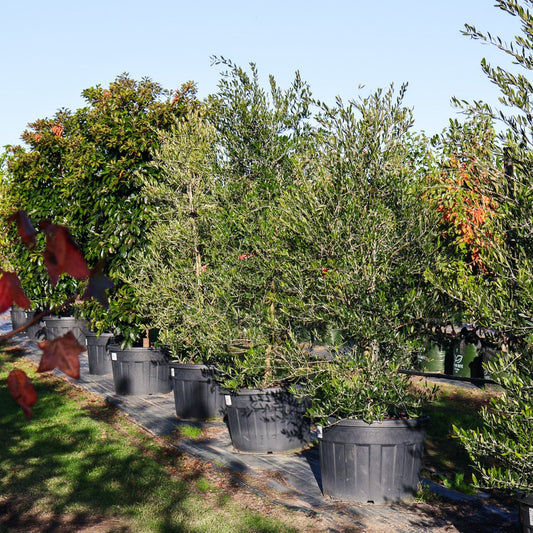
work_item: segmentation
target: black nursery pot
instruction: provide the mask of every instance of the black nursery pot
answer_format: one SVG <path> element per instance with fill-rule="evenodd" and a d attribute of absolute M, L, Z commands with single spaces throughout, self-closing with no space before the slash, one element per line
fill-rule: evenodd
<path fill-rule="evenodd" d="M 86 342 L 85 332 L 87 327 L 87 321 L 71 317 L 48 316 L 43 319 L 45 326 L 45 332 L 47 340 L 51 340 L 65 335 L 68 331 L 72 331 L 76 339 L 80 345 L 85 346 Z"/>
<path fill-rule="evenodd" d="M 99 335 L 91 331 L 85 331 L 85 335 L 86 339 L 89 374 L 96 375 L 104 375 L 112 373 L 112 366 L 107 349 L 107 345 L 115 339 L 112 333 L 103 333 Z"/>
<path fill-rule="evenodd" d="M 36 316 L 41 311 L 37 310 L 26 311 L 13 304 L 10 311 L 11 316 L 12 328 L 15 329 L 24 325 Z M 31 340 L 42 340 L 45 336 L 45 330 L 44 332 L 45 325 L 42 320 L 28 327 L 24 332 Z"/>
<path fill-rule="evenodd" d="M 169 358 L 157 348 L 150 348 L 136 347 L 121 349 L 119 344 L 108 344 L 108 351 L 111 362 L 115 392 L 120 395 L 140 395 L 161 393 L 165 394 L 171 391 L 171 385 L 169 375 Z"/>
<path fill-rule="evenodd" d="M 522 533 L 533 533 L 533 494 L 519 500 L 519 512 L 521 529 Z"/>
<path fill-rule="evenodd" d="M 12 325 L 12 329 L 16 329 L 24 325 L 27 321 L 31 319 L 30 313 L 22 309 L 15 305 L 13 305 L 10 310 L 11 321 Z"/>
<path fill-rule="evenodd" d="M 416 494 L 423 453 L 426 427 L 429 422 L 429 417 L 403 420 L 386 420 L 369 424 L 361 420 L 342 420 L 322 429 L 322 436 L 318 431 L 320 456 L 322 488 L 324 495 L 346 501 L 385 503 L 401 501 Z"/>
<path fill-rule="evenodd" d="M 305 399 L 298 398 L 282 388 L 269 388 L 258 390 L 243 390 L 233 394 L 226 394 L 225 398 L 228 428 L 234 448 L 238 451 L 252 453 L 275 453 L 291 451 L 295 451 L 307 446 L 310 440 L 310 421 L 305 415 L 309 402 Z"/>
<path fill-rule="evenodd" d="M 225 391 L 216 380 L 216 370 L 212 367 L 200 364 L 190 364 L 170 362 L 169 367 L 175 402 L 175 409 L 178 417 L 185 419 L 205 420 L 224 416 L 225 410 L 224 395 Z"/>

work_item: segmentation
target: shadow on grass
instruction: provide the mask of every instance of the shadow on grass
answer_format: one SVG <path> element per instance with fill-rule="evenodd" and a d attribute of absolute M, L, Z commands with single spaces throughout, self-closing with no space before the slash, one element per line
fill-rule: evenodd
<path fill-rule="evenodd" d="M 224 531 L 267 533 L 273 531 L 296 531 L 291 528 L 253 512 L 240 511 L 235 517 L 232 512 L 227 524 L 221 522 L 217 515 L 226 516 L 229 510 L 235 508 L 233 497 L 239 488 L 237 484 L 222 488 L 231 494 L 214 494 L 204 501 L 195 488 L 203 474 L 197 464 L 188 464 L 180 452 L 161 445 L 147 434 L 123 419 L 120 409 L 97 398 L 92 398 L 71 387 L 67 381 L 47 375 L 33 379 L 34 366 L 20 358 L 21 353 L 0 353 L 0 406 L 0 532 L 16 530 L 65 532 L 82 530 L 87 526 L 98 526 L 101 531 L 125 533 L 133 529 L 163 533 L 207 531 L 200 523 L 205 518 L 225 526 Z M 28 423 L 7 390 L 4 380 L 13 364 L 27 371 L 34 383 L 38 397 L 32 420 Z"/>
<path fill-rule="evenodd" d="M 86 522 L 88 516 L 97 517 L 121 516 L 130 519 L 139 514 L 154 515 L 155 522 L 168 524 L 160 531 L 181 531 L 185 530 L 175 521 L 175 510 L 190 496 L 186 483 L 179 479 L 172 479 L 149 451 L 143 448 L 135 438 L 125 438 L 124 432 L 117 433 L 111 424 L 116 418 L 115 408 L 101 406 L 85 411 L 65 395 L 65 383 L 53 380 L 43 383 L 37 378 L 34 382 L 39 400 L 35 406 L 33 420 L 27 422 L 18 406 L 10 396 L 4 383 L 0 388 L 0 505 L 0 524 L 15 527 L 16 516 L 26 519 L 36 511 L 47 518 L 46 522 L 53 525 L 52 530 L 56 531 L 67 515 L 73 530 Z M 0 359 L 0 368 L 13 358 L 8 355 Z M 181 508 L 180 512 L 186 520 L 187 511 Z M 10 509 L 10 514 L 4 513 L 3 509 Z"/>
<path fill-rule="evenodd" d="M 430 417 L 430 423 L 427 429 L 425 448 L 425 454 L 424 467 L 429 468 L 433 471 L 453 477 L 455 473 L 464 473 L 466 480 L 471 481 L 471 462 L 466 451 L 458 439 L 454 436 L 453 425 L 466 429 L 481 427 L 483 423 L 480 412 L 481 405 L 475 405 L 463 398 L 445 397 L 425 407 L 425 414 Z"/>

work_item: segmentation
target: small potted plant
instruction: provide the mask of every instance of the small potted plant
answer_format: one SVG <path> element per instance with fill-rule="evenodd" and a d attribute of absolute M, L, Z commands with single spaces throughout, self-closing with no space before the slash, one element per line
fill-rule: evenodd
<path fill-rule="evenodd" d="M 48 315 L 43 318 L 45 335 L 47 339 L 51 340 L 62 336 L 71 330 L 77 341 L 83 346 L 87 345 L 85 332 L 87 328 L 87 321 L 75 316 L 76 312 L 73 306 L 58 311 L 52 315 Z"/>
<path fill-rule="evenodd" d="M 218 367 L 223 385 L 228 389 L 225 399 L 227 420 L 228 427 L 234 448 L 238 451 L 253 453 L 274 453 L 300 450 L 310 443 L 310 419 L 307 415 L 309 400 L 306 395 L 292 393 L 300 390 L 287 361 L 293 358 L 278 345 L 256 346 L 251 345 L 247 347 L 242 346 L 228 346 L 226 365 L 219 363 Z"/>
<path fill-rule="evenodd" d="M 110 303 L 108 311 L 103 315 L 97 307 L 91 305 L 91 317 L 94 331 L 103 335 L 102 342 L 109 337 L 106 347 L 116 394 L 123 395 L 166 394 L 171 391 L 171 383 L 169 377 L 169 354 L 161 344 L 158 331 L 149 325 L 149 320 L 140 308 L 133 287 L 127 282 L 120 280 L 111 295 Z"/>

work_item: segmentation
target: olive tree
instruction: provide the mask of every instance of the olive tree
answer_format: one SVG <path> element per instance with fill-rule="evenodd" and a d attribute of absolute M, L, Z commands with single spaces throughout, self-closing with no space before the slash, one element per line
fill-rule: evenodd
<path fill-rule="evenodd" d="M 498 216 L 494 218 L 495 237 L 484 251 L 483 259 L 486 275 L 479 277 L 478 283 L 464 284 L 460 287 L 463 299 L 468 300 L 475 313 L 485 325 L 499 331 L 505 343 L 499 345 L 506 352 L 488 362 L 487 369 L 491 377 L 501 385 L 503 391 L 483 412 L 484 426 L 477 430 L 456 429 L 457 434 L 468 451 L 478 471 L 477 481 L 480 486 L 497 488 L 515 492 L 533 492 L 533 414 L 532 410 L 533 378 L 533 286 L 531 282 L 533 278 L 533 120 L 531 112 L 533 88 L 527 76 L 533 68 L 533 17 L 529 10 L 533 4 L 530 0 L 499 0 L 495 6 L 520 21 L 522 32 L 509 42 L 491 34 L 478 31 L 474 26 L 466 25 L 464 34 L 497 47 L 509 57 L 517 68 L 513 71 L 482 61 L 482 67 L 489 80 L 500 88 L 502 109 L 497 111 L 482 103 L 464 104 L 469 113 L 499 121 L 505 127 L 499 137 L 501 149 L 491 168 L 494 179 L 488 183 L 487 192 L 497 203 Z"/>

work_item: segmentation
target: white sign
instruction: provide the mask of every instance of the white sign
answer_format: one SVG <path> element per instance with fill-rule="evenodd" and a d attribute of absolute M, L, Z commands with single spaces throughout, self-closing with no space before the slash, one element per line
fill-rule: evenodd
<path fill-rule="evenodd" d="M 225 402 L 226 406 L 230 406 L 232 405 L 231 396 L 229 395 L 225 395 Z"/>
<path fill-rule="evenodd" d="M 111 360 L 113 361 L 117 361 L 117 354 L 115 352 L 111 352 Z"/>

